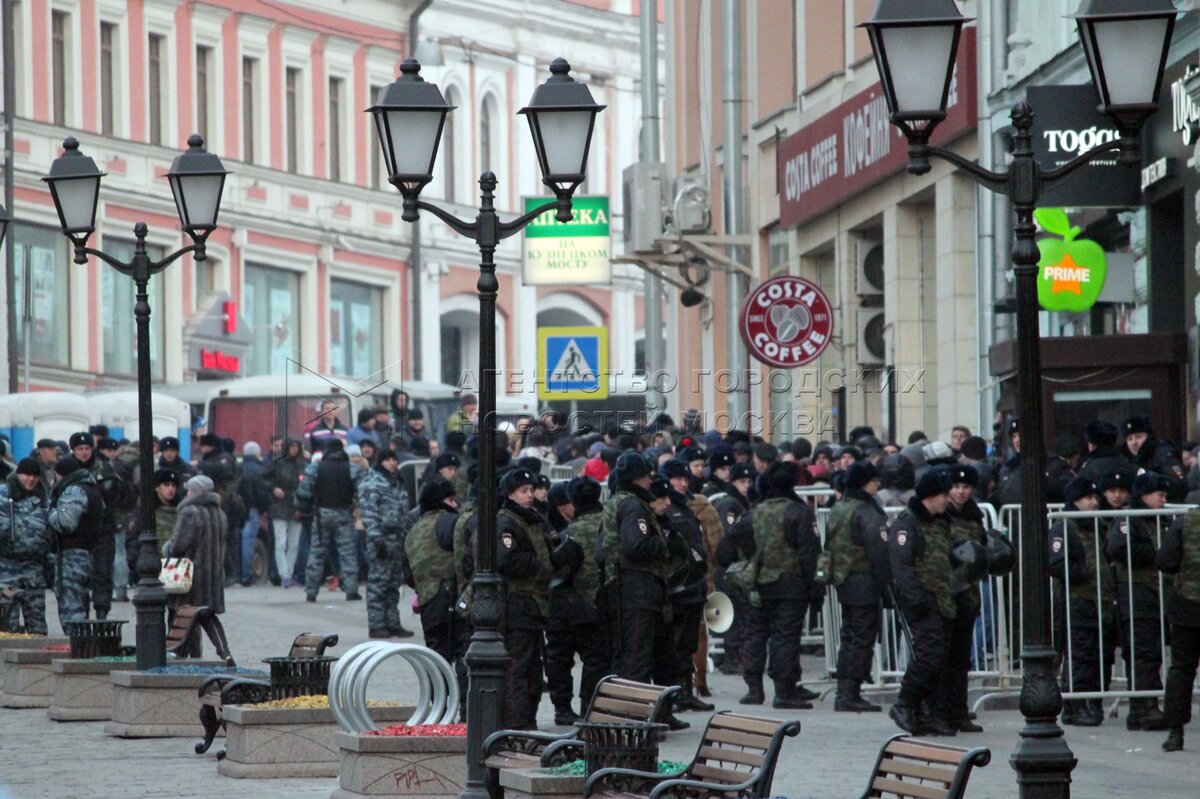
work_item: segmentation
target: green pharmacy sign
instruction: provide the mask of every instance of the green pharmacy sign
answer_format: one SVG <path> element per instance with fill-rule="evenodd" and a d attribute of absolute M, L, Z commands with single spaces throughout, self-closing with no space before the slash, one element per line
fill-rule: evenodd
<path fill-rule="evenodd" d="M 611 282 L 610 219 L 608 196 L 578 196 L 573 198 L 571 222 L 558 223 L 553 209 L 542 213 L 524 231 L 524 281 L 525 285 L 586 285 L 607 284 Z M 526 214 L 551 199 L 542 197 L 526 197 L 524 203 Z"/>
<path fill-rule="evenodd" d="M 1035 220 L 1044 231 L 1055 236 L 1037 241 L 1039 252 L 1038 299 L 1042 308 L 1049 311 L 1076 312 L 1086 311 L 1094 305 L 1103 288 L 1106 275 L 1106 254 L 1102 247 L 1094 241 L 1076 238 L 1082 231 L 1081 227 L 1071 225 L 1065 211 L 1060 208 L 1039 208 L 1034 211 Z"/>

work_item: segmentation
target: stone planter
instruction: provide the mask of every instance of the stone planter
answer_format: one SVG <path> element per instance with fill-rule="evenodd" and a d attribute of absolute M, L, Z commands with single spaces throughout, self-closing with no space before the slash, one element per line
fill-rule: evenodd
<path fill-rule="evenodd" d="M 0 656 L 7 650 L 36 650 L 46 646 L 55 645 L 64 645 L 69 644 L 69 637 L 57 636 L 59 637 L 11 638 L 0 638 Z M 0 686 L 3 686 L 4 676 L 4 669 L 0 667 Z"/>
<path fill-rule="evenodd" d="M 52 662 L 53 680 L 53 697 L 48 709 L 49 718 L 56 721 L 86 721 L 111 720 L 113 711 L 113 686 L 110 674 L 115 671 L 132 671 L 136 669 L 135 661 L 113 661 L 57 659 Z"/>
<path fill-rule="evenodd" d="M 533 769 L 502 769 L 499 773 L 499 782 L 504 791 L 505 799 L 532 799 L 536 797 L 553 797 L 553 799 L 583 799 L 586 777 L 582 775 L 562 775 L 547 773 L 545 769 L 535 768 Z"/>
<path fill-rule="evenodd" d="M 166 673 L 115 670 L 110 673 L 113 691 L 112 720 L 103 728 L 106 734 L 118 737 L 133 738 L 168 737 L 203 737 L 204 731 L 199 719 L 200 706 L 198 689 L 211 674 Z M 205 666 L 220 667 L 225 664 L 217 661 L 177 661 L 171 665 Z"/>
<path fill-rule="evenodd" d="M 466 737 L 422 737 L 376 736 L 338 732 L 335 737 L 341 753 L 338 789 L 331 794 L 331 799 L 384 796 L 404 797 L 417 796 L 439 799 L 455 799 L 467 781 Z"/>
<path fill-rule="evenodd" d="M 3 652 L 4 689 L 0 694 L 0 706 L 12 708 L 44 708 L 49 706 L 53 697 L 54 679 L 51 664 L 54 659 L 67 657 L 65 652 L 45 652 L 34 649 L 8 649 Z"/>
<path fill-rule="evenodd" d="M 337 777 L 339 772 L 340 749 L 334 737 L 341 730 L 329 708 L 294 708 L 262 709 L 252 705 L 223 707 L 222 715 L 226 725 L 226 756 L 218 762 L 217 773 L 235 778 L 310 777 Z M 412 707 L 370 708 L 372 718 L 383 725 L 404 722 L 412 713 Z"/>

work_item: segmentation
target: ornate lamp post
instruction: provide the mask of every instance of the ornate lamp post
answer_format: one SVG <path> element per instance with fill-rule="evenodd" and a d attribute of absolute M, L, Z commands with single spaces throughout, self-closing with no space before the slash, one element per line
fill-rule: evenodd
<path fill-rule="evenodd" d="M 1051 170 L 1043 170 L 1031 150 L 1032 107 L 1020 100 L 1010 114 L 1016 131 L 1011 163 L 1006 172 L 993 172 L 954 153 L 929 146 L 930 135 L 944 117 L 960 31 L 965 22 L 953 0 L 880 0 L 873 18 L 863 25 L 869 34 L 892 121 L 909 141 L 908 171 L 916 175 L 930 171 L 930 156 L 950 162 L 983 186 L 1010 197 L 1015 217 L 1012 255 L 1017 287 L 1017 370 L 1023 451 L 1029 454 L 1021 468 L 1021 556 L 1026 579 L 1021 582 L 1023 646 L 1021 654 L 1023 678 L 1019 707 L 1026 721 L 1010 763 L 1017 772 L 1020 794 L 1027 799 L 1070 796 L 1070 773 L 1077 763 L 1056 721 L 1063 703 L 1053 666 L 1047 560 L 1048 531 L 1040 462 L 1046 450 L 1043 429 L 1037 289 L 1038 259 L 1033 212 L 1043 192 L 1101 155 L 1119 150 L 1121 163 L 1131 165 L 1139 162 L 1138 135 L 1144 120 L 1155 112 L 1176 12 L 1170 0 L 1083 0 L 1075 17 L 1102 110 L 1116 121 L 1121 138 L 1098 146 Z"/>
<path fill-rule="evenodd" d="M 544 183 L 557 198 L 512 221 L 502 221 L 493 206 L 497 177 L 489 170 L 480 175 L 481 203 L 474 221 L 462 220 L 435 205 L 419 199 L 420 192 L 431 180 L 445 115 L 451 111 L 438 88 L 420 77 L 420 63 L 410 58 L 403 61 L 400 78 L 385 88 L 371 109 L 391 183 L 403 196 L 403 220 L 416 223 L 420 211 L 430 211 L 460 235 L 474 240 L 482 256 L 477 287 L 480 303 L 479 395 L 478 558 L 473 579 L 472 638 L 466 658 L 469 675 L 467 706 L 468 730 L 468 783 L 461 796 L 486 799 L 485 772 L 480 754 L 486 737 L 501 727 L 504 717 L 508 657 L 499 631 L 503 611 L 500 579 L 495 572 L 497 501 L 495 449 L 496 352 L 495 305 L 499 285 L 495 273 L 494 253 L 500 241 L 517 233 L 542 214 L 553 209 L 559 222 L 570 221 L 573 191 L 584 180 L 595 116 L 605 107 L 595 103 L 587 86 L 569 77 L 570 64 L 559 58 L 550 65 L 551 77 L 535 91 L 530 103 L 519 112 L 528 119 Z"/>
<path fill-rule="evenodd" d="M 80 152 L 78 140 L 69 136 L 63 143 L 65 153 L 54 161 L 45 180 L 49 186 L 63 232 L 74 243 L 74 263 L 86 264 L 90 254 L 133 279 L 136 287 L 135 304 L 139 425 L 140 508 L 153 508 L 154 495 L 153 486 L 152 420 L 148 280 L 186 253 L 193 253 L 194 261 L 206 260 L 206 238 L 215 230 L 226 172 L 219 158 L 203 150 L 203 138 L 194 134 L 188 139 L 188 149 L 174 160 L 168 176 L 182 228 L 194 242 L 156 262 L 149 258 L 145 241 L 148 229 L 144 222 L 136 223 L 133 230 L 136 240 L 134 256 L 128 264 L 86 244 L 94 229 L 100 182 L 103 175 L 93 159 Z M 137 610 L 136 633 L 136 658 L 139 671 L 165 665 L 165 591 L 158 579 L 160 568 L 159 552 L 152 514 L 143 513 L 139 537 L 138 582 L 131 600 Z"/>

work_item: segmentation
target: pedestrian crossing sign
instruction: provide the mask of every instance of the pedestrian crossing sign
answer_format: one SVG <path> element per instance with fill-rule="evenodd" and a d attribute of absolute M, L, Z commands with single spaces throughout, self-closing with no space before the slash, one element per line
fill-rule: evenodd
<path fill-rule="evenodd" d="M 589 400 L 608 398 L 607 357 L 607 329 L 602 327 L 541 327 L 538 331 L 538 399 Z"/>

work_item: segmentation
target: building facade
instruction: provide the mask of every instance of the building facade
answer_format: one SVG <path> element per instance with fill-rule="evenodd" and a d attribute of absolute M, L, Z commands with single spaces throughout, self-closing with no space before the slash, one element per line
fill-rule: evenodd
<path fill-rule="evenodd" d="M 680 372 L 700 376 L 688 381 L 679 403 L 703 409 L 716 421 L 736 385 L 748 390 L 749 418 L 717 420 L 722 428 L 733 422 L 770 436 L 828 438 L 865 423 L 895 439 L 916 428 L 945 437 L 954 424 L 978 425 L 980 362 L 976 281 L 976 193 L 971 182 L 938 163 L 928 175 L 906 174 L 904 137 L 889 124 L 869 43 L 860 25 L 874 10 L 870 0 L 831 2 L 759 0 L 733 4 L 705 1 L 694 4 L 669 4 L 668 132 L 670 169 L 709 185 L 717 231 L 730 232 L 723 224 L 725 131 L 721 125 L 725 47 L 720 32 L 731 7 L 742 15 L 744 80 L 738 101 L 743 109 L 746 230 L 753 242 L 743 257 L 752 284 L 780 274 L 799 275 L 820 287 L 828 298 L 834 322 L 831 341 L 817 360 L 795 369 L 771 369 L 752 360 L 742 380 L 729 373 L 725 342 L 738 335 L 730 284 L 722 275 L 707 285 L 709 301 L 692 310 L 668 300 L 672 334 L 678 330 Z M 978 156 L 975 50 L 967 39 L 951 91 L 951 112 L 938 141 L 970 159 Z"/>
<path fill-rule="evenodd" d="M 16 0 L 16 183 L 12 230 L 17 277 L 11 310 L 19 315 L 19 361 L 29 338 L 29 388 L 75 390 L 132 382 L 135 371 L 132 282 L 95 260 L 74 266 L 42 178 L 69 134 L 105 171 L 93 244 L 116 256 L 132 253 L 132 224 L 147 221 L 154 253 L 170 251 L 184 243 L 164 174 L 194 131 L 231 171 L 205 263 L 185 257 L 151 281 L 153 375 L 168 387 L 203 380 L 307 370 L 356 378 L 420 379 L 470 385 L 478 343 L 477 250 L 426 214 L 418 231 L 400 219 L 400 196 L 387 182 L 368 109 L 408 53 L 408 28 L 418 0 L 367 0 L 336 5 L 314 0 Z M 497 208 L 518 214 L 524 197 L 544 194 L 527 126 L 516 114 L 561 55 L 606 107 L 597 124 L 585 193 L 609 194 L 632 155 L 638 103 L 638 18 L 630 2 L 496 0 L 487 4 L 442 0 L 424 10 L 418 23 L 423 78 L 438 83 L 452 106 L 434 181 L 423 194 L 470 218 L 478 200 L 477 177 L 493 169 L 500 179 Z M 505 393 L 533 393 L 537 324 L 599 324 L 631 332 L 640 325 L 639 272 L 618 266 L 610 285 L 564 289 L 523 285 L 519 237 L 496 253 L 501 284 L 498 308 L 499 365 L 519 377 L 505 380 Z M 634 368 L 634 337 L 615 336 L 609 364 Z M 613 197 L 614 237 L 620 239 L 620 193 Z"/>

